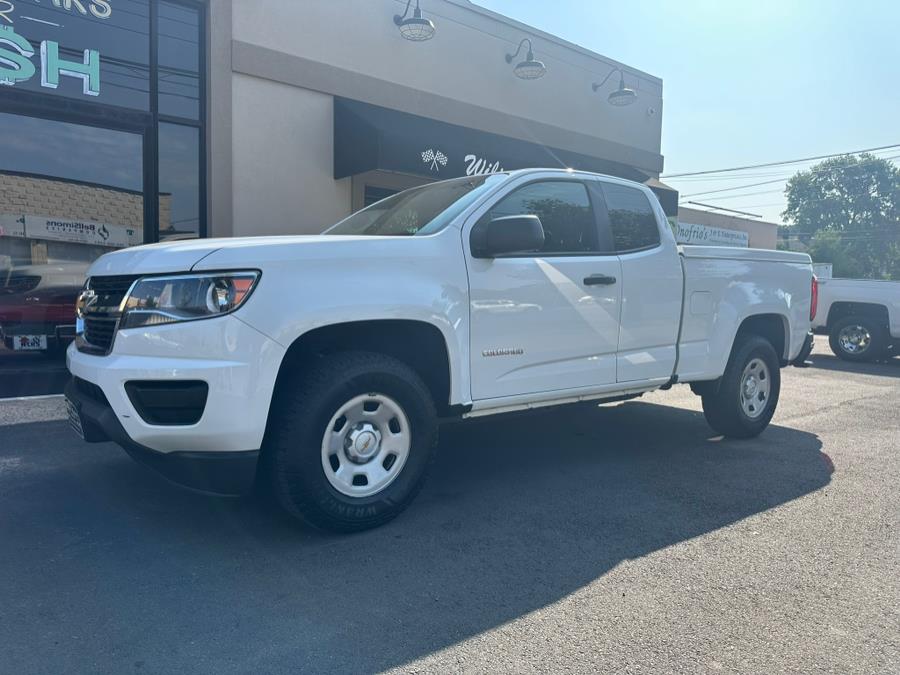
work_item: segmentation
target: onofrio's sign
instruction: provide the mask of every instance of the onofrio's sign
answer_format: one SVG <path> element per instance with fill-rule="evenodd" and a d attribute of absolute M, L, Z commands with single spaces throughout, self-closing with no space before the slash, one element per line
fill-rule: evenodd
<path fill-rule="evenodd" d="M 676 239 L 678 243 L 698 245 L 749 247 L 749 236 L 747 232 L 702 225 L 677 222 L 676 227 Z"/>

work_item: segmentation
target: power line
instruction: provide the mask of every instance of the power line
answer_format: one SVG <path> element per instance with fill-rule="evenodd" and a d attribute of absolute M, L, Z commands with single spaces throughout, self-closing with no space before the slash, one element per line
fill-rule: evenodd
<path fill-rule="evenodd" d="M 724 188 L 696 193 L 681 195 L 683 198 L 705 195 L 724 192 L 729 192 L 742 189 L 759 186 L 785 182 L 790 179 L 780 178 L 777 179 L 728 188 Z"/>
<path fill-rule="evenodd" d="M 764 194 L 783 193 L 783 189 L 778 189 L 770 190 L 758 191 L 735 195 L 726 195 L 715 198 L 719 200 L 741 198 L 743 197 L 760 195 Z"/>
<path fill-rule="evenodd" d="M 797 168 L 789 168 L 780 170 L 744 173 L 727 175 L 693 176 L 691 177 L 668 179 L 674 182 L 697 182 L 701 183 L 717 181 L 734 181 L 743 179 L 762 178 L 777 176 L 784 176 L 789 177 L 796 173 Z M 900 156 L 896 155 L 888 156 L 884 156 L 874 153 L 876 159 L 893 160 Z M 888 152 L 891 150 L 886 150 L 881 152 Z"/>
<path fill-rule="evenodd" d="M 705 207 L 721 211 L 726 211 L 743 215 L 755 218 L 762 218 L 762 216 L 758 214 L 753 214 L 748 212 L 736 210 L 724 207 L 720 207 L 713 205 L 691 201 L 685 203 L 689 204 Z"/>
<path fill-rule="evenodd" d="M 896 241 L 896 236 L 889 234 L 857 235 L 846 235 L 836 232 L 840 241 L 856 241 L 860 242 L 869 241 Z M 794 239 L 799 240 L 805 238 L 791 233 L 785 233 L 779 232 L 778 236 L 783 239 Z M 835 232 L 831 230 L 821 230 L 825 232 Z"/>
<path fill-rule="evenodd" d="M 705 191 L 697 193 L 682 195 L 684 197 L 690 197 L 738 190 L 765 185 L 788 182 L 789 178 L 783 178 L 731 187 Z M 888 157 L 880 157 L 870 160 L 865 160 L 849 166 L 843 167 L 835 167 L 841 170 L 850 170 L 857 167 L 880 161 L 889 161 L 900 157 L 900 155 Z M 826 172 L 825 169 L 811 169 L 805 173 L 817 174 Z"/>
<path fill-rule="evenodd" d="M 787 165 L 836 157 L 849 154 L 856 154 L 900 147 L 900 144 L 891 144 L 877 147 L 811 157 L 750 165 L 721 169 L 665 175 L 659 178 L 664 179 L 678 177 L 704 175 L 759 168 Z"/>

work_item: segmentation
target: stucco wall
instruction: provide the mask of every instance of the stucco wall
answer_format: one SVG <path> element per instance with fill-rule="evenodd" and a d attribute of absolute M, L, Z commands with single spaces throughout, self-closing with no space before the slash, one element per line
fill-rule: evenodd
<path fill-rule="evenodd" d="M 243 75 L 235 75 L 232 82 L 234 136 L 233 141 L 233 235 L 238 236 L 269 234 L 294 234 L 317 233 L 351 212 L 351 182 L 349 178 L 337 181 L 333 177 L 333 96 Z"/>
<path fill-rule="evenodd" d="M 660 79 L 625 66 L 627 85 L 637 90 L 639 100 L 630 107 L 615 108 L 605 98 L 619 84 L 615 75 L 599 93 L 591 92 L 591 83 L 604 77 L 619 63 L 461 0 L 427 0 L 422 11 L 438 25 L 434 40 L 415 44 L 402 39 L 391 18 L 406 5 L 398 0 L 212 0 L 210 5 L 209 228 L 213 236 L 319 231 L 348 213 L 351 207 L 350 180 L 334 181 L 332 99 L 336 95 L 409 112 L 429 118 L 621 162 L 653 174 L 661 171 L 660 140 L 662 107 Z M 533 38 L 536 57 L 546 62 L 548 73 L 541 81 L 518 80 L 503 57 L 525 36 Z"/>
<path fill-rule="evenodd" d="M 352 75 L 372 78 L 441 97 L 596 138 L 601 138 L 658 155 L 660 150 L 662 85 L 659 79 L 623 65 L 627 84 L 638 92 L 638 102 L 628 107 L 609 106 L 605 96 L 618 85 L 618 76 L 611 77 L 601 92 L 593 93 L 590 85 L 606 76 L 619 63 L 473 5 L 465 0 L 429 0 L 423 4 L 423 13 L 437 25 L 434 38 L 418 44 L 402 39 L 391 17 L 403 11 L 405 3 L 397 0 L 255 0 L 233 3 L 233 40 L 343 69 Z M 525 37 L 532 37 L 536 58 L 545 62 L 549 72 L 540 80 L 524 81 L 515 77 L 504 58 Z M 506 133 L 516 136 L 522 131 L 514 123 L 507 126 Z"/>

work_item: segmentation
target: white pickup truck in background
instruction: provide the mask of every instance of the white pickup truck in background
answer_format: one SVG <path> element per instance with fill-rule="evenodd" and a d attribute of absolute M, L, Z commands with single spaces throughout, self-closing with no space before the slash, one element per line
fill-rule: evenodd
<path fill-rule="evenodd" d="M 896 353 L 900 340 L 900 281 L 860 280 L 828 278 L 819 280 L 818 310 L 812 328 L 828 335 L 830 346 L 836 356 L 849 361 L 871 361 Z"/>
<path fill-rule="evenodd" d="M 257 484 L 273 492 L 288 511 L 320 527 L 348 531 L 376 526 L 396 516 L 419 492 L 432 456 L 439 419 L 485 415 L 574 402 L 619 400 L 685 382 L 701 397 L 709 425 L 726 436 L 744 438 L 762 433 L 774 414 L 780 390 L 780 368 L 798 358 L 809 344 L 813 303 L 811 262 L 806 254 L 718 247 L 678 247 L 655 195 L 643 185 L 604 176 L 561 170 L 527 170 L 439 182 L 397 194 L 353 215 L 320 235 L 204 240 L 137 247 L 105 255 L 94 263 L 78 305 L 78 337 L 66 355 L 73 379 L 66 391 L 72 425 L 89 441 L 116 440 L 133 456 L 182 484 L 213 493 L 238 494 Z"/>

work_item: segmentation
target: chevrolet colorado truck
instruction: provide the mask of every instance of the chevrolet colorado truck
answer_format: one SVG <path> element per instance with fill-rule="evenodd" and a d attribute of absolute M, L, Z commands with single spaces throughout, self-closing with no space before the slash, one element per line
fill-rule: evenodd
<path fill-rule="evenodd" d="M 819 292 L 819 310 L 813 325 L 814 330 L 828 335 L 831 349 L 836 356 L 847 361 L 871 361 L 897 353 L 900 342 L 900 281 L 841 279 L 820 279 L 818 284 Z"/>
<path fill-rule="evenodd" d="M 78 303 L 77 337 L 66 356 L 73 377 L 66 391 L 70 421 L 86 441 L 117 441 L 130 455 L 183 485 L 215 494 L 239 494 L 255 486 L 270 491 L 288 512 L 322 528 L 350 531 L 381 525 L 402 511 L 419 491 L 434 452 L 438 420 L 488 415 L 552 405 L 619 400 L 685 382 L 701 397 L 708 424 L 726 437 L 745 438 L 760 434 L 770 422 L 779 398 L 780 368 L 794 361 L 807 343 L 813 306 L 811 261 L 805 254 L 732 248 L 678 246 L 659 203 L 646 186 L 615 178 L 563 170 L 524 170 L 443 181 L 396 194 L 354 214 L 319 235 L 215 239 L 141 246 L 106 254 L 93 264 Z"/>

